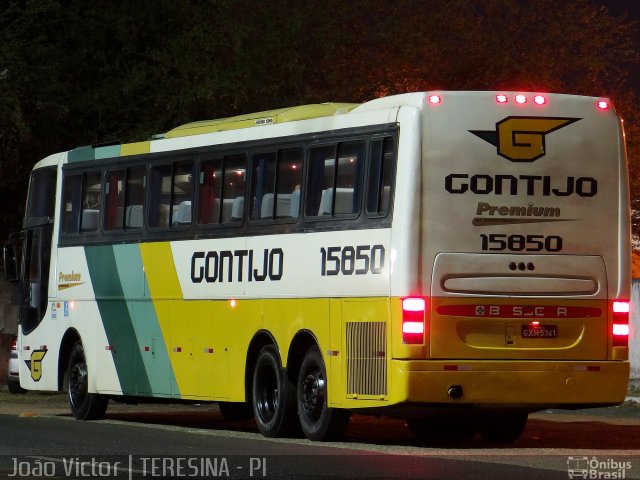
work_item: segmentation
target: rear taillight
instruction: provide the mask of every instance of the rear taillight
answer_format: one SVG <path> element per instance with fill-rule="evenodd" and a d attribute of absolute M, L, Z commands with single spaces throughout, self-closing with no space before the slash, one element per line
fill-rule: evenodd
<path fill-rule="evenodd" d="M 402 300 L 402 336 L 404 344 L 424 344 L 425 321 L 426 299 L 419 297 L 409 297 Z"/>
<path fill-rule="evenodd" d="M 617 300 L 612 303 L 613 319 L 612 328 L 613 346 L 628 346 L 628 341 L 630 329 L 629 326 L 629 322 L 630 302 L 625 300 Z"/>
<path fill-rule="evenodd" d="M 14 337 L 11 343 L 11 350 L 13 351 L 17 351 L 17 337 Z"/>

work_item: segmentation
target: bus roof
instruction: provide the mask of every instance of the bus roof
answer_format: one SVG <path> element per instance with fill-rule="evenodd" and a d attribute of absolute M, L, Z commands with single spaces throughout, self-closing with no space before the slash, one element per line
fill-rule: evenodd
<path fill-rule="evenodd" d="M 342 114 L 347 113 L 360 105 L 353 103 L 323 103 L 284 108 L 247 114 L 232 117 L 188 123 L 172 129 L 165 134 L 163 138 L 173 138 L 229 130 L 294 121 Z"/>

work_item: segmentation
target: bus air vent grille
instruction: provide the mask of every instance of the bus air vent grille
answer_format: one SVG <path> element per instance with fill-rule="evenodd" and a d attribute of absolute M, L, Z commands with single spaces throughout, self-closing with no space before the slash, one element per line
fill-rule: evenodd
<path fill-rule="evenodd" d="M 347 395 L 380 396 L 387 396 L 387 366 L 386 343 L 386 322 L 346 322 L 347 340 L 346 348 L 347 366 Z"/>

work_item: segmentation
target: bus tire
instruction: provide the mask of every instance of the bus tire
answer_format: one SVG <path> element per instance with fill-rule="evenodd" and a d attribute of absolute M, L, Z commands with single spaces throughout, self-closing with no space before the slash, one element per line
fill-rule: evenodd
<path fill-rule="evenodd" d="M 324 441 L 338 440 L 345 432 L 349 422 L 350 411 L 328 407 L 328 401 L 325 365 L 318 347 L 314 344 L 306 353 L 299 372 L 297 390 L 297 399 L 298 413 L 302 430 L 306 437 L 311 440 Z"/>
<path fill-rule="evenodd" d="M 233 421 L 244 421 L 251 420 L 254 416 L 252 407 L 249 403 L 241 402 L 219 402 L 218 405 L 221 414 L 226 420 Z"/>
<path fill-rule="evenodd" d="M 528 413 L 516 412 L 518 413 L 507 413 L 499 415 L 491 416 L 482 420 L 479 426 L 479 432 L 481 436 L 485 441 L 493 443 L 511 443 L 515 441 L 520 437 L 524 430 L 528 419 Z"/>
<path fill-rule="evenodd" d="M 274 345 L 266 345 L 259 353 L 253 374 L 252 389 L 253 410 L 255 421 L 261 433 L 267 437 L 281 437 L 293 435 L 299 429 L 295 411 L 295 387 L 290 381 L 286 373 L 281 367 L 278 353 Z"/>
<path fill-rule="evenodd" d="M 68 397 L 71 411 L 74 417 L 79 420 L 97 420 L 103 418 L 107 408 L 108 402 L 108 397 L 93 393 L 88 393 L 88 372 L 84 350 L 81 342 L 77 341 L 73 346 L 71 350 L 67 372 Z"/>

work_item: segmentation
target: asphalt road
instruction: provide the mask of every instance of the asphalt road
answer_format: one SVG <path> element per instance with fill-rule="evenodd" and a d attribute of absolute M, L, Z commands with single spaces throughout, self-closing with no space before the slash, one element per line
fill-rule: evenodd
<path fill-rule="evenodd" d="M 333 479 L 358 478 L 383 479 L 550 479 L 584 478 L 640 478 L 640 408 L 629 406 L 569 413 L 553 411 L 533 415 L 521 439 L 508 448 L 486 444 L 479 438 L 448 445 L 421 445 L 415 441 L 401 420 L 354 416 L 342 442 L 318 443 L 300 439 L 264 439 L 251 422 L 234 423 L 223 420 L 215 406 L 150 405 L 126 406 L 111 403 L 106 419 L 98 422 L 78 422 L 69 417 L 64 396 L 30 394 L 14 396 L 0 392 L 0 478 L 98 478 L 310 478 Z"/>

